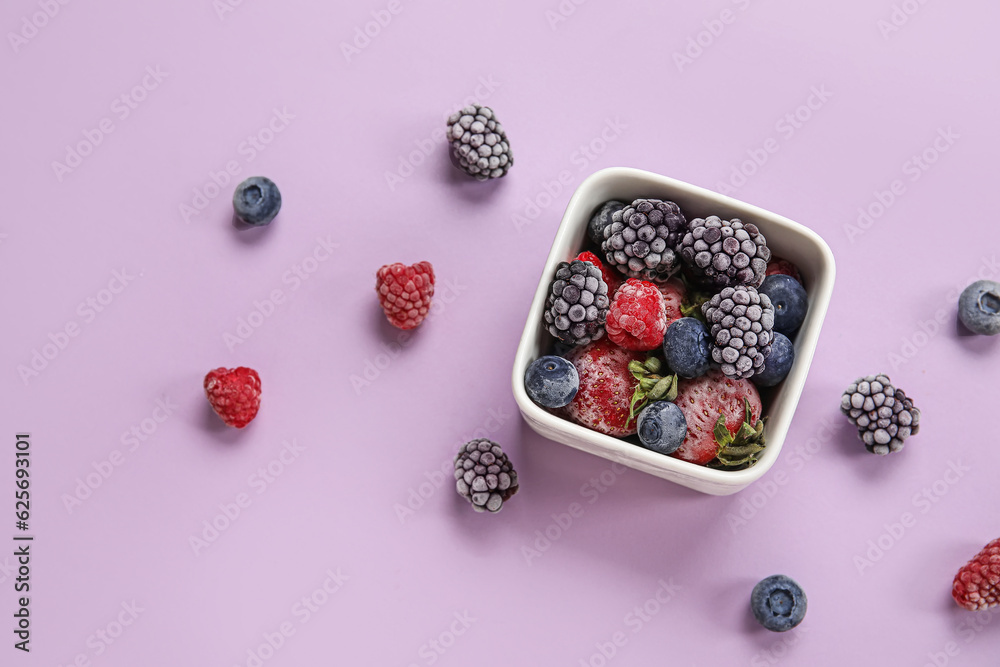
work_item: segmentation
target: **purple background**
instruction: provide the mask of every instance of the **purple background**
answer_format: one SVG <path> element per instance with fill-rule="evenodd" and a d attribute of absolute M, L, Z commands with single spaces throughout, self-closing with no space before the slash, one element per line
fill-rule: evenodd
<path fill-rule="evenodd" d="M 15 0 L 4 5 L 3 218 L 0 222 L 0 285 L 5 321 L 0 384 L 5 442 L 0 484 L 10 489 L 14 430 L 30 430 L 33 444 L 33 652 L 23 657 L 4 639 L 3 664 L 177 665 L 251 665 L 265 634 L 294 629 L 264 665 L 524 664 L 839 665 L 863 655 L 864 664 L 996 664 L 1000 623 L 959 610 L 949 598 L 955 570 L 999 533 L 995 379 L 1000 341 L 961 336 L 955 317 L 956 292 L 976 276 L 1000 278 L 994 202 L 997 150 L 997 3 L 903 3 L 879 2 L 562 2 L 496 4 L 245 2 L 220 15 L 221 2 L 49 4 L 50 20 L 35 1 Z M 839 261 L 838 283 L 818 353 L 781 458 L 764 480 L 732 498 L 707 497 L 537 437 L 520 422 L 508 384 L 512 358 L 541 266 L 571 191 L 588 173 L 610 165 L 636 166 L 719 190 L 802 222 L 825 236 Z M 838 413 L 839 393 L 857 375 L 886 371 L 923 409 L 924 427 L 899 456 L 868 456 Z M 472 96 L 496 109 L 511 138 L 517 164 L 495 185 L 470 182 L 451 168 L 439 138 L 444 116 Z M 501 441 L 518 467 L 523 490 L 499 516 L 475 515 L 436 473 L 474 433 Z M 407 341 L 385 323 L 373 295 L 374 271 L 385 262 L 431 260 L 439 276 L 436 313 Z M 244 364 L 260 371 L 264 395 L 260 416 L 243 432 L 226 429 L 209 411 L 200 384 L 209 368 Z M 807 620 L 790 635 L 772 635 L 755 626 L 746 608 L 753 583 L 777 571 L 795 577 L 810 596 Z M 232 187 L 254 173 L 272 177 L 283 191 L 283 209 L 270 228 L 238 233 L 230 224 Z M 189 541 L 242 493 L 251 502 L 212 543 L 196 551 Z M 121 464 L 77 505 L 65 502 L 111 456 Z M 10 623 L 13 558 L 0 556 L 0 610 Z M 96 633 L 118 633 L 119 611 L 133 602 L 143 611 L 108 645 Z M 68 147 L 100 138 L 98 146 L 65 174 Z M 229 344 L 243 318 L 259 325 L 245 341 Z M 36 352 L 52 356 L 37 375 L 22 376 Z M 295 605 L 313 594 L 325 602 L 306 618 Z M 316 592 L 339 569 L 336 593 Z M 278 464 L 283 441 L 302 450 Z M 375 36 L 343 52 L 366 26 Z"/>

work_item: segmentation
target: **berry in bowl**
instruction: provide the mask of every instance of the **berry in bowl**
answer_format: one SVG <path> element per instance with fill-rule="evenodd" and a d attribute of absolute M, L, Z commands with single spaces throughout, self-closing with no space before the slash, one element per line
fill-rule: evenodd
<path fill-rule="evenodd" d="M 664 176 L 629 168 L 609 168 L 591 175 L 575 192 L 560 224 L 529 313 L 513 368 L 513 391 L 523 417 L 535 431 L 548 438 L 708 494 L 725 495 L 739 491 L 763 476 L 776 461 L 804 385 L 833 289 L 835 266 L 829 246 L 809 228 L 759 208 Z M 548 375 L 538 372 L 537 360 L 544 358 L 547 367 L 561 369 Z M 560 396 L 561 400 L 537 400 L 539 396 Z"/>

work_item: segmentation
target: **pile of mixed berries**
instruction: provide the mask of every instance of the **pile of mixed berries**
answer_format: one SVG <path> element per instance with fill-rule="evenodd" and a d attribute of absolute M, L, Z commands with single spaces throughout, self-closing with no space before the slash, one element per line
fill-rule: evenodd
<path fill-rule="evenodd" d="M 647 197 L 630 202 L 607 201 L 593 213 L 587 229 L 593 248 L 558 266 L 551 283 L 544 313 L 544 327 L 556 339 L 554 353 L 535 360 L 525 372 L 525 389 L 533 401 L 591 429 L 615 437 L 637 437 L 645 448 L 697 464 L 729 469 L 751 467 L 764 447 L 763 403 L 759 389 L 777 386 L 788 374 L 796 356 L 792 341 L 810 306 L 797 266 L 773 256 L 762 233 L 753 223 L 713 216 L 689 220 L 676 203 Z"/>

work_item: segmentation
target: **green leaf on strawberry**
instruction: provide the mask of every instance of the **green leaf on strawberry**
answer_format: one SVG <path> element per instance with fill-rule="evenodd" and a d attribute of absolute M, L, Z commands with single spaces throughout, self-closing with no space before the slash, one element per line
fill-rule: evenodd
<path fill-rule="evenodd" d="M 645 362 L 633 361 L 629 364 L 629 371 L 638 381 L 630 403 L 630 420 L 635 419 L 636 415 L 650 402 L 663 400 L 672 402 L 676 399 L 678 386 L 678 376 L 674 374 L 661 377 L 658 373 L 666 366 L 657 356 L 650 356 Z"/>
<path fill-rule="evenodd" d="M 711 468 L 732 470 L 749 468 L 756 464 L 760 453 L 765 450 L 764 420 L 760 419 L 753 423 L 750 403 L 745 398 L 745 417 L 734 436 L 727 427 L 725 416 L 721 414 L 714 428 L 715 438 L 719 446 L 715 459 L 707 464 Z"/>

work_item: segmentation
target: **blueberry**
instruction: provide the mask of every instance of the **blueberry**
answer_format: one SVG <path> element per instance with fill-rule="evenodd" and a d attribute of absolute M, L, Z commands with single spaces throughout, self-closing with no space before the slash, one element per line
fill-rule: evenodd
<path fill-rule="evenodd" d="M 657 401 L 650 404 L 640 412 L 637 422 L 638 435 L 643 447 L 662 454 L 671 454 L 681 446 L 687 434 L 687 426 L 686 419 L 682 411 L 676 404 L 666 401 Z"/>
<path fill-rule="evenodd" d="M 672 322 L 666 332 L 663 345 L 664 352 L 668 366 L 679 376 L 688 379 L 698 377 L 707 373 L 710 367 L 711 353 L 710 339 L 704 323 L 695 318 L 685 317 Z"/>
<path fill-rule="evenodd" d="M 754 587 L 751 597 L 751 610 L 760 624 L 767 629 L 776 632 L 785 632 L 797 626 L 804 618 L 807 607 L 807 596 L 796 582 L 784 575 L 773 575 L 762 580 Z"/>
<path fill-rule="evenodd" d="M 233 196 L 233 204 L 236 217 L 242 222 L 249 225 L 260 226 L 269 224 L 279 212 L 281 205 L 281 195 L 275 183 L 266 177 L 255 176 L 246 179 L 237 186 Z"/>
<path fill-rule="evenodd" d="M 610 200 L 601 205 L 593 214 L 588 225 L 588 234 L 590 239 L 600 247 L 604 241 L 604 229 L 613 222 L 611 219 L 614 212 L 621 210 L 627 205 L 623 202 L 615 200 Z"/>
<path fill-rule="evenodd" d="M 579 377 L 575 366 L 567 360 L 561 357 L 549 355 L 541 357 L 530 364 L 525 373 L 525 389 L 531 399 L 536 403 L 547 408 L 558 408 L 566 406 L 573 400 L 579 388 Z"/>
<path fill-rule="evenodd" d="M 790 276 L 782 274 L 774 274 L 766 278 L 758 291 L 762 294 L 766 294 L 770 298 L 774 311 L 774 331 L 790 335 L 797 330 L 805 318 L 808 308 L 808 298 L 805 290 L 799 282 Z"/>
<path fill-rule="evenodd" d="M 980 280 L 969 285 L 962 293 L 959 300 L 959 316 L 964 325 L 972 332 L 982 335 L 997 335 L 1000 331 L 1000 283 L 987 280 Z"/>
<path fill-rule="evenodd" d="M 765 362 L 763 370 L 757 372 L 752 378 L 753 382 L 760 387 L 773 387 L 782 381 L 790 371 L 795 357 L 795 348 L 789 339 L 782 333 L 774 332 L 774 337 L 771 346 L 771 351 Z"/>

